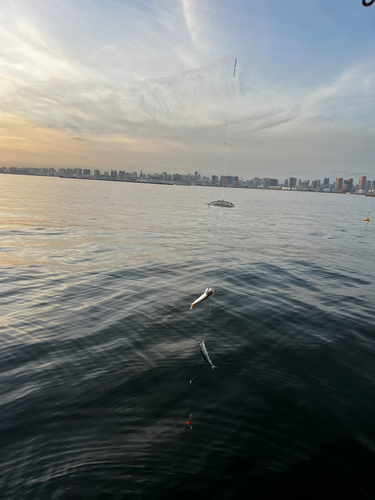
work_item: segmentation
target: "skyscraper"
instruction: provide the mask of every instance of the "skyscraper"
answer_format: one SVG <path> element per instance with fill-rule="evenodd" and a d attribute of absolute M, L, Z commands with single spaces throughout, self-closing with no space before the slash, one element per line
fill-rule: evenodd
<path fill-rule="evenodd" d="M 367 176 L 360 176 L 359 181 L 359 189 L 365 190 L 366 188 L 366 184 Z"/>
<path fill-rule="evenodd" d="M 334 191 L 337 192 L 341 192 L 343 183 L 343 178 L 336 178 L 335 186 Z"/>

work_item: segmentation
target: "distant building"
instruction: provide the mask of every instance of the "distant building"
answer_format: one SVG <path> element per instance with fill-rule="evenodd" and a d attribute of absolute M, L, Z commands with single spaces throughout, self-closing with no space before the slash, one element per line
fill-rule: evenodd
<path fill-rule="evenodd" d="M 91 170 L 89 169 L 83 169 L 83 175 L 86 176 L 91 176 Z"/>
<path fill-rule="evenodd" d="M 364 190 L 364 192 L 366 188 L 366 184 L 367 176 L 360 176 L 359 181 L 359 188 L 360 190 Z"/>
<path fill-rule="evenodd" d="M 220 179 L 220 186 L 225 187 L 228 185 L 227 182 L 226 176 L 221 176 Z"/>
<path fill-rule="evenodd" d="M 288 186 L 291 188 L 292 188 L 296 187 L 296 183 L 297 179 L 292 177 L 289 178 Z"/>
<path fill-rule="evenodd" d="M 278 183 L 278 179 L 264 178 L 262 181 L 263 188 L 267 188 L 273 186 L 278 186 L 279 182 Z"/>
<path fill-rule="evenodd" d="M 329 186 L 329 180 L 331 179 L 327 178 L 324 178 L 324 184 L 323 182 L 324 186 Z"/>
<path fill-rule="evenodd" d="M 334 192 L 340 192 L 342 191 L 343 183 L 343 178 L 336 178 L 334 190 Z"/>
<path fill-rule="evenodd" d="M 353 191 L 353 179 L 348 179 L 344 181 L 343 180 L 342 188 L 342 192 L 345 193 L 349 192 L 349 193 Z"/>

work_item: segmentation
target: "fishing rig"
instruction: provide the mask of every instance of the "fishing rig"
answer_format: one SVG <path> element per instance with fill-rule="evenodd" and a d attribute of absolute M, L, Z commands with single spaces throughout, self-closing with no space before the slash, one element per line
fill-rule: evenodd
<path fill-rule="evenodd" d="M 229 118 L 228 120 L 227 139 L 225 142 L 226 149 L 225 156 L 224 175 L 226 175 L 227 162 L 228 156 L 228 149 L 230 134 L 230 130 L 232 118 L 232 110 L 230 110 Z M 206 339 L 207 329 L 210 316 L 211 304 L 211 300 L 209 306 L 203 344 Z M 187 420 L 186 425 L 192 430 L 192 419 L 193 413 L 190 413 L 189 419 Z M 206 299 L 209 295 L 206 297 L 204 297 L 204 294 L 196 300 L 191 306 L 190 311 L 194 304 L 198 303 L 198 301 L 202 301 Z M 234 61 L 233 74 L 233 79 L 235 78 L 237 62 L 237 57 Z M 192 384 L 193 380 L 198 377 L 201 364 L 199 364 L 197 374 L 190 380 L 190 384 Z M 207 363 L 213 366 L 208 356 L 208 360 L 204 355 L 201 348 L 202 357 L 207 361 Z M 228 204 L 224 206 L 235 206 L 231 203 L 223 201 L 224 192 L 223 191 L 222 202 L 223 202 Z M 220 218 L 220 232 L 221 230 L 221 216 Z M 205 294 L 209 290 L 214 290 L 212 289 L 206 289 Z"/>

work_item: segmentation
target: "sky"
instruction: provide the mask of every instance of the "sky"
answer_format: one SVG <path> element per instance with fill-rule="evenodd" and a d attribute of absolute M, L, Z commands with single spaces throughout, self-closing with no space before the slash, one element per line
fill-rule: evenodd
<path fill-rule="evenodd" d="M 238 175 L 247 179 L 255 177 L 274 177 L 281 181 L 290 176 L 305 179 L 366 176 L 375 179 L 375 5 L 364 8 L 360 0 L 118 0 L 3 0 L 0 15 L 0 166 L 82 167 L 105 171 L 112 169 L 143 172 L 193 173 L 197 170 L 204 175 Z M 235 57 L 237 61 L 235 78 L 233 72 Z"/>

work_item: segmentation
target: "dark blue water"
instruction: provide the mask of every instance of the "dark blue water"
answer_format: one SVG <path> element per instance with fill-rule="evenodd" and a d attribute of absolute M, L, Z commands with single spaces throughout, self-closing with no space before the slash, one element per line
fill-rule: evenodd
<path fill-rule="evenodd" d="M 0 429 L 1 454 L 0 499 L 23 499 L 221 498 L 335 498 L 346 493 L 350 498 L 374 498 L 375 454 L 375 343 L 374 322 L 375 285 L 374 222 L 363 222 L 375 200 L 361 196 L 226 189 L 225 198 L 237 205 L 234 209 L 208 208 L 205 203 L 221 197 L 221 190 L 212 188 L 161 186 L 3 175 L 0 179 L 1 274 Z M 204 339 L 216 370 L 212 370 L 201 357 L 198 344 Z M 189 312 L 189 306 L 210 285 L 215 294 Z M 191 428 L 185 425 L 191 414 Z"/>

